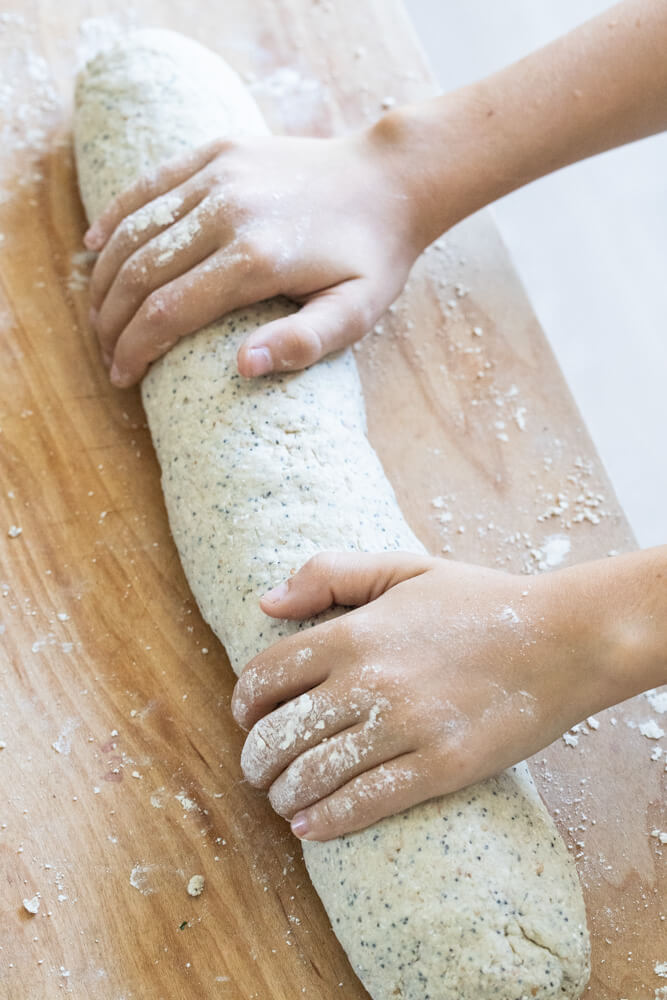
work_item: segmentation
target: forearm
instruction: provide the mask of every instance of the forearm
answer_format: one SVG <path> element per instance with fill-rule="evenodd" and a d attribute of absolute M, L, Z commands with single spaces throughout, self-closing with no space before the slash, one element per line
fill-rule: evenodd
<path fill-rule="evenodd" d="M 667 682 L 667 545 L 576 566 L 544 577 L 549 611 L 545 617 L 571 649 L 573 658 L 578 662 L 580 684 L 589 689 L 587 697 L 592 698 L 591 711 L 597 711 Z"/>
<path fill-rule="evenodd" d="M 460 219 L 526 183 L 576 161 L 663 130 L 667 127 L 667 5 L 661 0 L 626 0 L 535 53 L 491 76 L 465 88 L 424 103 L 400 109 L 381 120 L 376 127 L 377 143 L 386 145 L 415 205 L 421 242 L 425 245 Z"/>

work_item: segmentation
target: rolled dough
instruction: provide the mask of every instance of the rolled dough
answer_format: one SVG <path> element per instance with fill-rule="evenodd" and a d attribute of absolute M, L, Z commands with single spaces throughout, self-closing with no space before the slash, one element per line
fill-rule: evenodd
<path fill-rule="evenodd" d="M 170 524 L 191 588 L 204 616 L 224 644 L 237 674 L 253 655 L 300 625 L 266 619 L 256 599 L 317 551 L 333 548 L 424 551 L 402 517 L 392 489 L 366 436 L 362 393 L 353 357 L 346 351 L 303 372 L 246 382 L 237 375 L 235 359 L 240 340 L 253 328 L 295 308 L 282 299 L 236 312 L 183 341 L 152 367 L 142 384 L 143 400 L 159 461 Z M 589 944 L 582 895 L 573 864 L 535 788 L 525 763 L 449 797 L 432 800 L 365 830 L 327 843 L 303 843 L 307 868 L 351 964 L 374 1000 L 541 1000 L 578 998 L 587 981 Z M 266 132 L 261 115 L 237 76 L 214 54 L 181 35 L 161 30 L 141 30 L 96 56 L 78 77 L 76 97 L 75 140 L 80 189 L 89 219 L 96 218 L 113 195 L 165 158 L 218 136 Z"/>

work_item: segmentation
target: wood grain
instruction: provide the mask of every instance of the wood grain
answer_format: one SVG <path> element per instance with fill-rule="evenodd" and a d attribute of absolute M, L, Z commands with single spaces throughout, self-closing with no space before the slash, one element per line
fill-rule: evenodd
<path fill-rule="evenodd" d="M 234 679 L 225 656 L 195 608 L 168 531 L 156 464 L 137 392 L 114 392 L 107 383 L 87 323 L 86 263 L 78 255 L 85 224 L 76 189 L 70 138 L 72 86 L 80 21 L 86 38 L 108 31 L 109 3 L 13 2 L 0 19 L 0 123 L 5 141 L 0 169 L 0 625 L 0 876 L 0 997 L 4 1000 L 50 1000 L 63 994 L 102 1000 L 198 997 L 352 1000 L 366 996 L 347 963 L 305 873 L 298 845 L 265 801 L 239 779 L 242 735 L 231 722 L 228 706 Z M 370 433 L 412 526 L 433 552 L 515 570 L 536 571 L 558 535 L 571 541 L 570 562 L 633 547 L 632 536 L 564 382 L 488 215 L 470 219 L 422 257 L 403 296 L 358 352 L 368 402 Z M 588 996 L 596 1000 L 645 999 L 661 985 L 653 966 L 667 958 L 659 901 L 665 898 L 664 859 L 650 830 L 665 827 L 663 763 L 649 760 L 654 745 L 625 723 L 652 717 L 643 697 L 607 712 L 574 748 L 559 742 L 532 761 L 540 789 L 579 862 L 593 935 L 594 969 Z M 359 126 L 379 115 L 383 99 L 415 100 L 434 92 L 433 82 L 400 4 L 391 0 L 334 3 L 303 0 L 229 0 L 218 7 L 140 0 L 135 20 L 181 30 L 218 50 L 248 78 L 273 130 L 321 135 Z M 195 872 L 206 877 L 204 894 L 193 900 L 185 890 Z M 41 893 L 40 912 L 30 917 L 21 901 Z"/>

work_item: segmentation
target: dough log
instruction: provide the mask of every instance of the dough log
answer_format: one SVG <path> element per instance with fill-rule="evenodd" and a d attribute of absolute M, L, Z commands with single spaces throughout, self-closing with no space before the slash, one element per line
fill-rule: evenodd
<path fill-rule="evenodd" d="M 366 437 L 363 399 L 354 360 L 347 351 L 304 372 L 248 381 L 236 375 L 235 355 L 241 338 L 251 329 L 295 308 L 280 299 L 234 313 L 183 341 L 152 367 L 142 384 L 143 400 L 159 461 L 170 524 L 191 588 L 204 616 L 226 648 L 237 674 L 252 656 L 299 625 L 266 620 L 256 599 L 319 550 L 341 548 L 370 550 L 423 549 L 406 524 L 379 462 Z M 525 763 L 496 777 L 447 797 L 432 800 L 363 831 L 325 843 L 303 843 L 307 869 L 354 969 L 374 1000 L 575 1000 L 588 982 L 588 938 L 583 900 L 574 865 L 536 791 Z M 96 56 L 78 77 L 76 99 L 75 138 L 80 190 L 90 221 L 97 217 L 112 196 L 162 160 L 218 136 L 266 132 L 260 113 L 236 75 L 214 54 L 182 36 L 162 30 L 142 30 Z"/>

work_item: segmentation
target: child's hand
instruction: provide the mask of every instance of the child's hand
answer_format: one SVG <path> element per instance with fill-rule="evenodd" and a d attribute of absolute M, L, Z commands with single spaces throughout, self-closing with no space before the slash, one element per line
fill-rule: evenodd
<path fill-rule="evenodd" d="M 391 111 L 372 127 L 348 137 L 333 139 L 260 138 L 216 143 L 159 169 L 116 198 L 86 234 L 87 248 L 102 251 L 91 281 L 92 317 L 114 384 L 127 387 L 140 379 L 150 363 L 182 337 L 235 308 L 282 293 L 303 306 L 299 312 L 254 331 L 238 352 L 239 371 L 247 376 L 304 367 L 366 333 L 399 292 L 416 257 L 433 239 L 482 206 L 557 168 L 667 128 L 667 12 L 660 0 L 628 0 L 615 6 L 613 22 L 606 11 L 555 42 L 486 79 L 440 97 Z"/>
<path fill-rule="evenodd" d="M 535 578 L 520 577 L 474 566 L 404 553 L 374 555 L 336 553 L 314 557 L 286 583 L 262 598 L 262 610 L 277 618 L 304 619 L 335 604 L 365 606 L 281 641 L 249 662 L 237 683 L 231 704 L 235 720 L 249 732 L 242 755 L 243 774 L 252 785 L 267 790 L 275 811 L 292 820 L 293 832 L 306 839 L 325 840 L 365 826 L 434 796 L 453 791 L 500 771 L 545 746 L 582 718 L 612 702 L 605 699 L 591 641 L 585 640 L 570 587 L 558 581 L 572 570 Z"/>
<path fill-rule="evenodd" d="M 236 142 L 219 141 L 162 167 L 118 196 L 85 235 L 87 248 L 100 251 L 91 282 L 92 318 L 113 383 L 127 387 L 142 378 L 150 362 L 164 354 L 177 340 L 233 309 L 283 293 L 303 306 L 299 312 L 258 329 L 243 343 L 238 356 L 239 371 L 247 377 L 306 366 L 361 337 L 399 293 L 415 258 L 426 244 L 418 231 L 413 200 L 406 195 L 406 181 L 392 154 L 391 129 L 379 127 L 340 139 L 255 138 Z"/>

